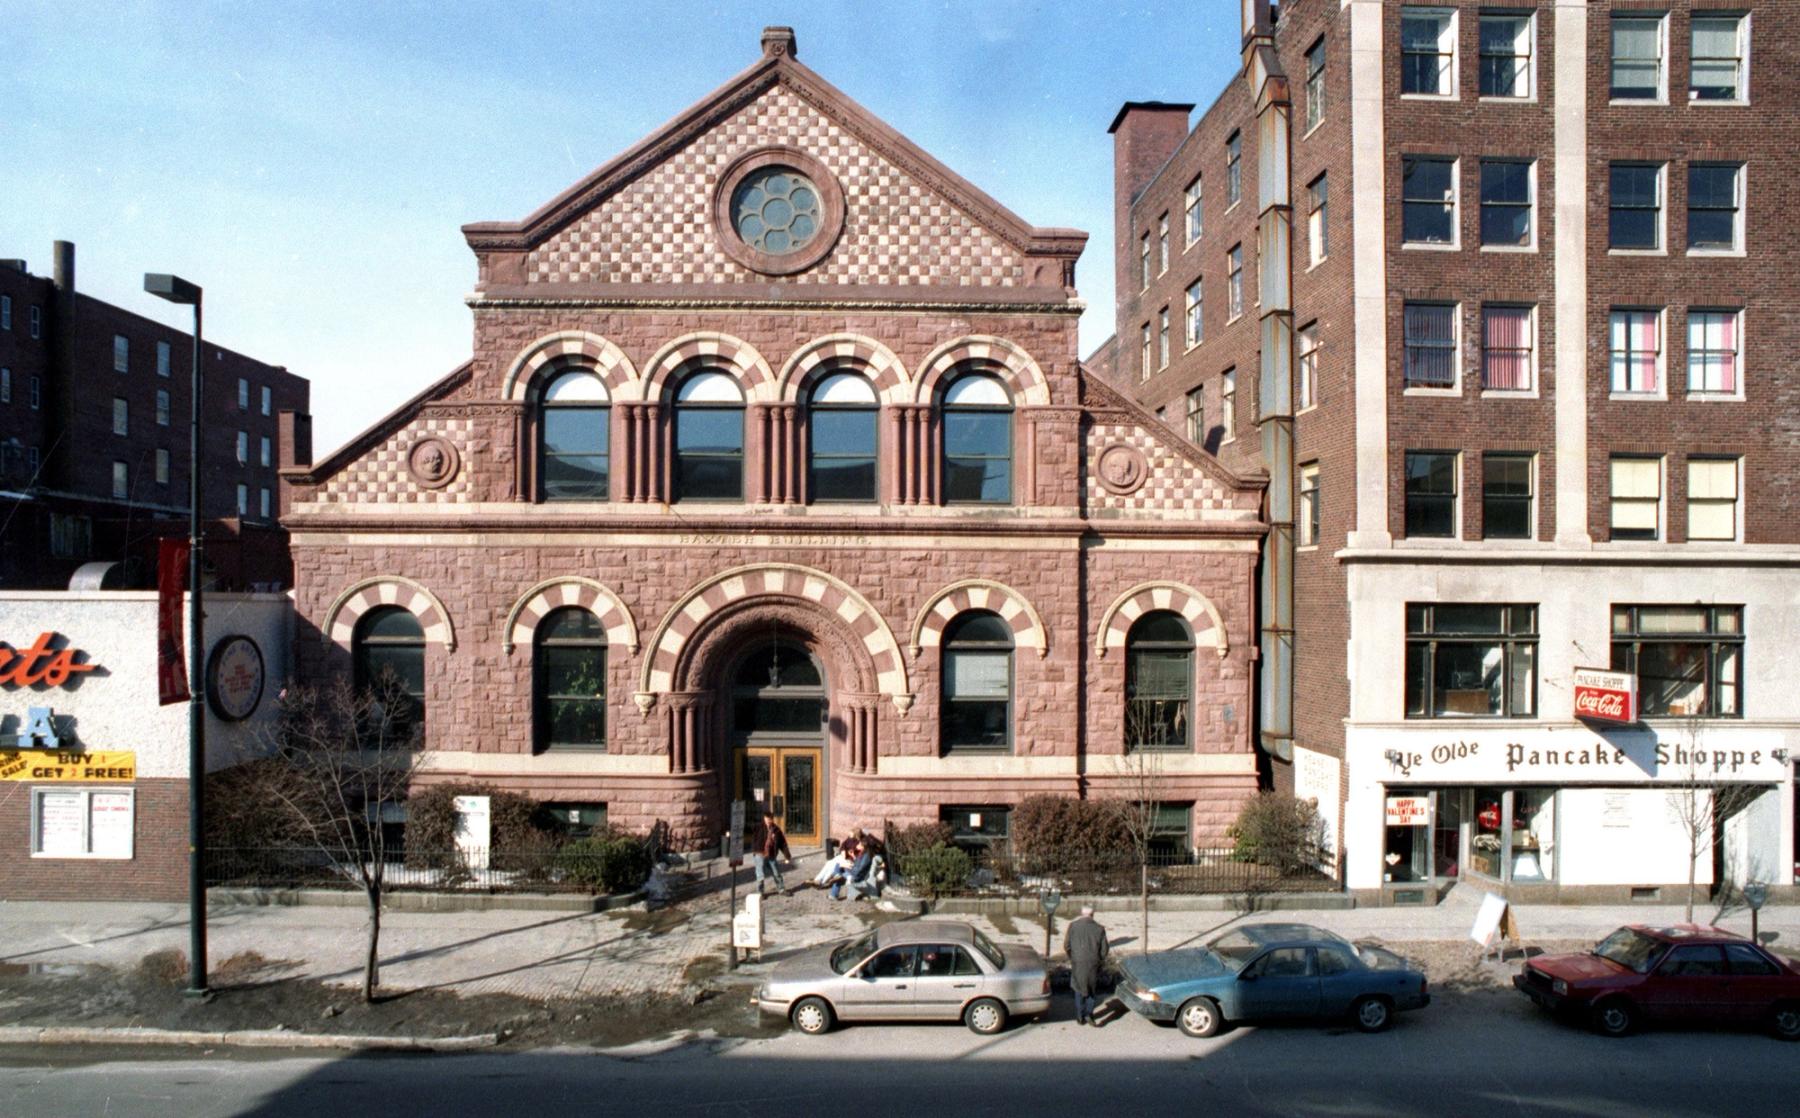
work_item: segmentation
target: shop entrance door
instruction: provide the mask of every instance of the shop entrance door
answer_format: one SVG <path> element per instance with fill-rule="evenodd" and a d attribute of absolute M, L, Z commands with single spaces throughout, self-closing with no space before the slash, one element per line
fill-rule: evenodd
<path fill-rule="evenodd" d="M 820 812 L 819 766 L 821 749 L 805 747 L 751 746 L 739 751 L 740 766 L 737 780 L 738 798 L 747 801 L 746 821 L 753 829 L 764 810 L 772 811 L 794 847 L 818 845 L 821 839 L 819 822 Z"/>

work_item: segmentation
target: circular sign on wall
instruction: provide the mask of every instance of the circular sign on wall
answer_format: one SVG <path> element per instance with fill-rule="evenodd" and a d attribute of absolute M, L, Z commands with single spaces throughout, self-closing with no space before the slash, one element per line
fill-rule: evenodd
<path fill-rule="evenodd" d="M 208 662 L 206 676 L 208 702 L 214 714 L 222 720 L 232 722 L 242 721 L 254 713 L 260 704 L 265 684 L 264 660 L 259 647 L 251 638 L 240 634 L 225 638 L 215 645 Z"/>

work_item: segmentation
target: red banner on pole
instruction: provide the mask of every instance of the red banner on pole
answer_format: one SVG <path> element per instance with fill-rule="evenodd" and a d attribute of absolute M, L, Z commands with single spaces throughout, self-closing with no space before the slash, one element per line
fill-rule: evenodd
<path fill-rule="evenodd" d="M 189 542 L 166 537 L 158 542 L 158 604 L 157 651 L 159 703 L 165 705 L 190 701 L 191 696 L 186 672 L 183 634 L 185 577 L 189 554 Z"/>

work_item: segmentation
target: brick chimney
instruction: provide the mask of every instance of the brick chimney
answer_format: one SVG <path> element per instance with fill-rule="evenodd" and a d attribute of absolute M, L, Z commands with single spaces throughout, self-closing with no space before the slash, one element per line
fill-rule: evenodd
<path fill-rule="evenodd" d="M 279 469 L 304 469 L 312 465 L 312 417 L 307 413 L 285 409 L 278 412 L 277 435 L 278 463 Z"/>
<path fill-rule="evenodd" d="M 1194 104 L 1154 102 L 1126 102 L 1118 113 L 1107 131 L 1114 136 L 1115 168 L 1114 206 L 1115 212 L 1115 279 L 1118 304 L 1123 307 L 1126 293 L 1138 290 L 1131 277 L 1138 262 L 1131 217 L 1131 205 L 1188 135 L 1188 120 Z"/>

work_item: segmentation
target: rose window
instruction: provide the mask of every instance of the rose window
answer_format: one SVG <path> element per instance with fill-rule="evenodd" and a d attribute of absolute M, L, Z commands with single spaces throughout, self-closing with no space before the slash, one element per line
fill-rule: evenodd
<path fill-rule="evenodd" d="M 821 207 L 819 191 L 808 178 L 787 167 L 772 166 L 753 173 L 746 177 L 733 193 L 731 208 L 733 225 L 740 238 L 749 246 L 770 255 L 785 255 L 802 249 L 814 239 L 821 227 Z"/>

